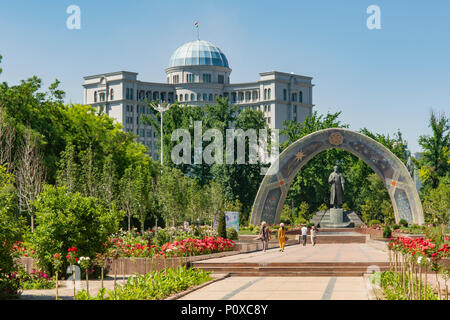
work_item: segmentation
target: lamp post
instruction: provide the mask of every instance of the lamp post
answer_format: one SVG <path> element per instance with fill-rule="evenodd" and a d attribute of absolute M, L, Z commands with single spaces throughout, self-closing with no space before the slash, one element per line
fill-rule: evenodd
<path fill-rule="evenodd" d="M 163 164 L 163 113 L 169 109 L 170 107 L 170 105 L 169 104 L 161 103 L 161 100 L 160 102 L 156 108 L 155 109 L 159 112 L 161 116 L 160 123 L 160 128 L 161 146 L 160 150 L 161 166 L 161 170 L 162 172 Z"/>

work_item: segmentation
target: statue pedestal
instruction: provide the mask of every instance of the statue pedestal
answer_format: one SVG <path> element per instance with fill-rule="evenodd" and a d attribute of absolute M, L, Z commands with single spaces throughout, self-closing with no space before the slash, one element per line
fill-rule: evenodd
<path fill-rule="evenodd" d="M 335 224 L 339 224 L 343 222 L 343 209 L 341 208 L 331 208 L 330 211 L 330 223 Z"/>

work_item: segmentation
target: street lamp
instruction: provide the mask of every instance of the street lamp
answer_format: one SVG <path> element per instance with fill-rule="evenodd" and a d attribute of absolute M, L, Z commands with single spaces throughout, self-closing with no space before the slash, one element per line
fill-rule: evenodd
<path fill-rule="evenodd" d="M 163 113 L 169 109 L 170 107 L 170 105 L 166 103 L 161 103 L 161 100 L 157 107 L 155 105 L 155 109 L 160 113 L 161 116 L 160 119 L 160 128 L 161 146 L 160 150 L 161 166 L 161 171 L 163 167 Z"/>

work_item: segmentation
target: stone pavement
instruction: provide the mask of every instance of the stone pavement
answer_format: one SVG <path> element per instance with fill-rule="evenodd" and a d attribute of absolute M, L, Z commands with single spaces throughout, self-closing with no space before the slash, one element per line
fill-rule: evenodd
<path fill-rule="evenodd" d="M 181 300 L 265 300 L 368 300 L 370 296 L 365 279 L 361 277 L 276 277 L 230 277 L 195 291 L 181 298 Z M 280 252 L 278 248 L 269 250 L 242 254 L 203 261 L 205 263 L 221 263 L 250 262 L 259 263 L 282 262 L 286 263 L 295 262 L 388 262 L 388 254 L 384 247 L 373 244 L 350 243 L 342 244 L 318 244 L 314 246 L 310 245 L 305 246 L 297 245 L 286 247 L 284 252 Z"/>
<path fill-rule="evenodd" d="M 369 300 L 368 291 L 363 277 L 229 277 L 193 292 L 179 299 L 180 300 Z"/>
<path fill-rule="evenodd" d="M 198 262 L 199 264 L 203 262 L 208 263 L 253 262 L 257 263 L 266 262 L 388 262 L 388 252 L 369 244 L 354 243 L 342 244 L 332 244 L 318 244 L 314 246 L 310 245 L 303 246 L 301 245 L 296 245 L 285 247 L 285 252 L 280 252 L 278 248 L 270 249 L 265 252 L 260 251 L 236 255 L 220 258 L 206 260 Z"/>

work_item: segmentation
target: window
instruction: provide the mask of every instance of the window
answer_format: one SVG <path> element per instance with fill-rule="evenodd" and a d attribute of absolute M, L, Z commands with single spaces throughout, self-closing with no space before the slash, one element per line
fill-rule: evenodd
<path fill-rule="evenodd" d="M 291 101 L 296 101 L 297 99 L 297 94 L 296 93 L 292 93 Z"/>
<path fill-rule="evenodd" d="M 129 112 L 129 108 L 130 109 L 128 104 L 127 106 L 126 104 L 126 111 Z"/>
<path fill-rule="evenodd" d="M 95 91 L 94 94 L 94 102 L 97 102 L 97 91 Z"/>
<path fill-rule="evenodd" d="M 207 101 L 207 95 L 205 92 L 203 95 L 203 101 Z"/>
<path fill-rule="evenodd" d="M 128 101 L 129 97 L 129 88 L 126 88 L 126 98 Z"/>
<path fill-rule="evenodd" d="M 264 100 L 267 100 L 267 89 L 264 89 Z"/>
<path fill-rule="evenodd" d="M 303 94 L 301 90 L 299 93 L 299 102 L 302 103 L 303 103 Z"/>
<path fill-rule="evenodd" d="M 213 101 L 213 95 L 211 94 L 209 94 L 209 101 Z"/>
<path fill-rule="evenodd" d="M 197 93 L 197 101 L 201 101 L 201 94 L 199 93 Z"/>
<path fill-rule="evenodd" d="M 179 83 L 179 75 L 174 75 L 173 78 L 173 83 L 175 84 Z"/>
<path fill-rule="evenodd" d="M 297 113 L 297 107 L 298 106 L 294 105 L 294 111 L 293 109 L 294 113 Z"/>
<path fill-rule="evenodd" d="M 189 97 L 190 96 L 186 93 L 184 96 L 184 100 L 187 101 L 188 101 Z"/>
<path fill-rule="evenodd" d="M 203 74 L 203 76 L 202 74 L 203 82 L 207 83 L 211 83 L 211 74 Z"/>
<path fill-rule="evenodd" d="M 140 137 L 145 137 L 145 131 L 146 130 L 142 129 L 140 131 Z"/>
<path fill-rule="evenodd" d="M 100 93 L 99 98 L 100 96 L 100 101 L 105 101 L 105 93 Z"/>
<path fill-rule="evenodd" d="M 183 101 L 183 96 L 184 95 L 180 94 L 179 99 L 179 101 Z"/>
<path fill-rule="evenodd" d="M 130 89 L 130 100 L 133 100 L 133 91 L 134 90 Z"/>
<path fill-rule="evenodd" d="M 136 123 L 138 126 L 139 122 L 139 116 L 137 116 L 136 119 Z"/>
<path fill-rule="evenodd" d="M 218 83 L 223 84 L 224 82 L 224 76 L 222 75 L 218 75 Z"/>
<path fill-rule="evenodd" d="M 151 91 L 147 91 L 146 94 L 146 96 L 147 100 L 151 101 L 152 99 L 151 95 Z"/>
<path fill-rule="evenodd" d="M 269 87 L 268 92 L 268 99 L 271 99 L 271 90 Z"/>
<path fill-rule="evenodd" d="M 195 101 L 195 96 L 192 92 L 190 96 L 191 101 Z"/>
<path fill-rule="evenodd" d="M 285 89 L 283 89 L 283 100 L 287 100 L 287 90 Z"/>
<path fill-rule="evenodd" d="M 114 90 L 112 89 L 110 89 L 110 100 L 114 100 Z"/>
<path fill-rule="evenodd" d="M 270 112 L 271 110 L 270 106 L 269 104 L 267 109 L 269 109 L 266 111 Z"/>
<path fill-rule="evenodd" d="M 133 108 L 134 109 L 132 104 L 131 106 L 130 104 L 130 111 L 133 112 Z"/>

